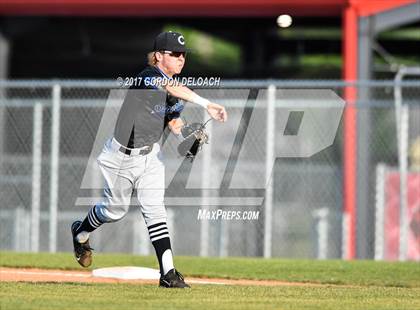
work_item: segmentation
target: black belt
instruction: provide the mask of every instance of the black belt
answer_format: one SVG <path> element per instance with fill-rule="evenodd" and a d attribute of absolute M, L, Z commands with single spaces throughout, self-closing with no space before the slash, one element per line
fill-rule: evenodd
<path fill-rule="evenodd" d="M 136 155 L 146 155 L 150 153 L 153 147 L 152 146 L 142 147 L 142 149 L 141 150 L 135 149 L 130 149 L 123 147 L 125 146 L 120 146 L 119 151 L 127 155 L 135 154 Z"/>

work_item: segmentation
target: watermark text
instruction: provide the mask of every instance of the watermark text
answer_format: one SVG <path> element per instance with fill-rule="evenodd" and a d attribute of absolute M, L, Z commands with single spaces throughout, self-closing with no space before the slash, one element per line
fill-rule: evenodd
<path fill-rule="evenodd" d="M 198 209 L 197 220 L 259 220 L 259 211 L 250 211 L 232 210 L 228 210 L 230 211 L 219 209 L 216 210 Z"/>

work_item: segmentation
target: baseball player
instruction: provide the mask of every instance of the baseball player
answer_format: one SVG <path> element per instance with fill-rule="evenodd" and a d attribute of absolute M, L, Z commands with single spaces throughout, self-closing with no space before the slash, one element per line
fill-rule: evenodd
<path fill-rule="evenodd" d="M 104 191 L 104 201 L 92 207 L 83 221 L 75 221 L 71 227 L 75 256 L 79 264 L 84 267 L 90 266 L 92 261 L 92 249 L 89 244 L 89 235 L 103 224 L 115 222 L 123 218 L 128 211 L 132 193 L 136 189 L 140 206 L 159 264 L 161 277 L 158 286 L 169 288 L 185 288 L 190 286 L 184 282 L 183 277 L 174 267 L 170 238 L 166 221 L 167 216 L 164 201 L 165 177 L 159 142 L 165 128 L 169 127 L 172 133 L 182 138 L 185 126 L 179 115 L 184 107 L 183 100 L 202 106 L 213 119 L 224 123 L 227 119 L 227 113 L 224 107 L 200 96 L 185 86 L 175 83 L 170 83 L 183 68 L 187 51 L 183 35 L 175 32 L 163 32 L 155 38 L 153 51 L 148 54 L 148 66 L 138 75 L 139 85 L 132 86 L 125 98 L 119 114 L 113 136 L 106 142 L 102 151 L 97 160 L 106 183 Z"/>

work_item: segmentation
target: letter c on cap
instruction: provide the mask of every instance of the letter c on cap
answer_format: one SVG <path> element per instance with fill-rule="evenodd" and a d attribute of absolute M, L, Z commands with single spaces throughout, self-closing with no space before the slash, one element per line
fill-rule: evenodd
<path fill-rule="evenodd" d="M 178 37 L 178 42 L 182 45 L 186 44 L 185 43 L 185 40 L 183 36 L 182 35 Z"/>

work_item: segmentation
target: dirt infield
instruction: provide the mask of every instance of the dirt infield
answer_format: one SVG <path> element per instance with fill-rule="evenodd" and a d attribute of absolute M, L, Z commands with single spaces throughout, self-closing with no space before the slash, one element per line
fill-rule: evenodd
<path fill-rule="evenodd" d="M 157 284 L 157 280 L 127 280 L 108 278 L 93 277 L 90 271 L 75 271 L 61 270 L 45 269 L 11 268 L 0 267 L 0 281 L 6 281 L 45 282 L 70 282 L 93 283 L 121 283 L 144 284 Z M 324 284 L 288 282 L 269 280 L 238 280 L 214 278 L 195 278 L 187 277 L 186 279 L 187 283 L 194 284 L 234 285 L 257 286 L 328 286 Z"/>

